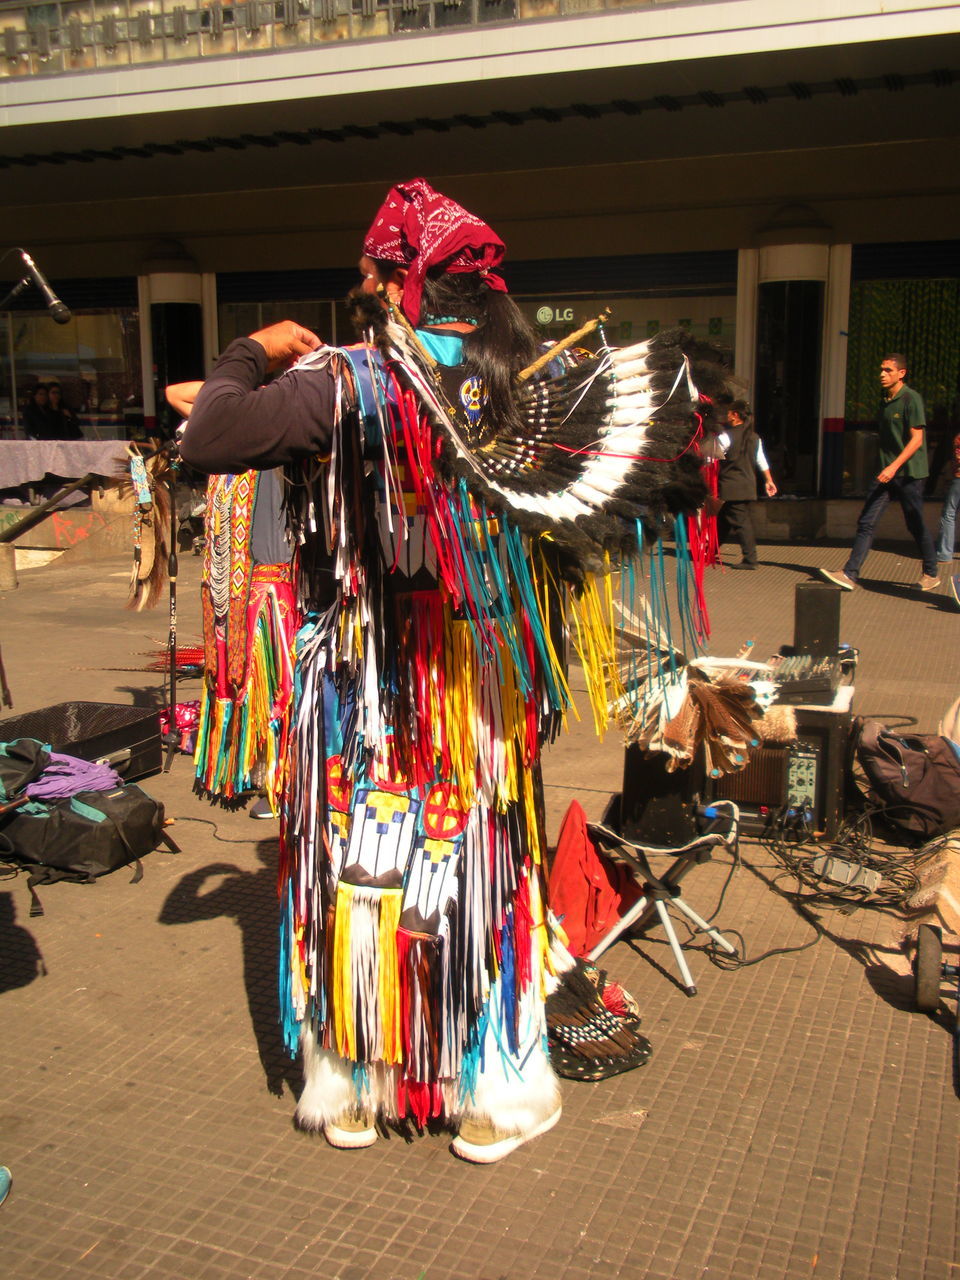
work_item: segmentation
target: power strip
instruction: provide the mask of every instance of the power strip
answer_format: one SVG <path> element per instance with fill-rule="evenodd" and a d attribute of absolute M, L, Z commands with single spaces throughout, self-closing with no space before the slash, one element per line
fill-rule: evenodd
<path fill-rule="evenodd" d="M 875 892 L 882 882 L 883 876 L 878 872 L 827 854 L 812 858 L 809 865 L 812 872 L 820 878 L 839 885 L 854 888 L 865 888 L 870 892 Z"/>

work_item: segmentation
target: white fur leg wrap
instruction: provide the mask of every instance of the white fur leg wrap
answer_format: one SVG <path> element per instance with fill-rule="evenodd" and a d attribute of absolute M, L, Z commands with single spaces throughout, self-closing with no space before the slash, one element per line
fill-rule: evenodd
<path fill-rule="evenodd" d="M 462 1114 L 490 1121 L 496 1129 L 505 1133 L 524 1133 L 533 1130 L 557 1110 L 561 1102 L 560 1085 L 542 1045 L 536 1044 L 523 1064 L 520 1078 L 514 1068 L 516 1060 L 504 1063 L 497 1052 L 488 1053 L 484 1069 L 478 1073 L 474 1096 L 465 1100 Z"/>
<path fill-rule="evenodd" d="M 331 1051 L 317 1047 L 315 1036 L 309 1028 L 305 1028 L 301 1036 L 304 1073 L 304 1087 L 296 1111 L 296 1118 L 301 1127 L 319 1130 L 327 1123 L 334 1121 L 358 1101 L 350 1064 Z"/>
<path fill-rule="evenodd" d="M 296 1111 L 297 1122 L 303 1128 L 320 1130 L 327 1122 L 334 1122 L 349 1108 L 361 1104 L 373 1115 L 381 1114 L 391 1119 L 397 1118 L 397 1070 L 381 1064 L 368 1065 L 362 1086 L 358 1087 L 353 1074 L 353 1064 L 330 1050 L 319 1048 L 311 1031 L 305 1027 L 301 1035 L 304 1077 L 304 1087 Z"/>

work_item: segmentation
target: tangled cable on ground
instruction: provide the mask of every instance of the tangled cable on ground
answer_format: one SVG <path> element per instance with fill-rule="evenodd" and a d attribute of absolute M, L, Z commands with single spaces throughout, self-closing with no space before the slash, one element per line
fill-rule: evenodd
<path fill-rule="evenodd" d="M 888 913 L 902 907 L 921 885 L 916 867 L 940 850 L 948 837 L 938 837 L 914 849 L 888 848 L 874 832 L 887 814 L 886 808 L 866 803 L 842 823 L 833 841 L 819 840 L 812 827 L 812 813 L 798 809 L 784 810 L 770 825 L 758 843 L 774 858 L 771 877 L 762 873 L 765 869 L 735 854 L 715 908 L 705 923 L 713 924 L 722 907 L 733 874 L 741 862 L 773 891 L 787 900 L 814 931 L 814 936 L 798 946 L 774 948 L 748 959 L 745 938 L 736 930 L 725 928 L 724 934 L 737 940 L 738 953 L 730 956 L 707 937 L 703 946 L 695 945 L 705 932 L 688 925 L 690 935 L 683 948 L 699 950 L 719 968 L 733 970 L 748 967 L 775 956 L 798 954 L 814 946 L 827 932 L 815 912 L 833 909 L 847 916 L 859 909 Z M 784 882 L 793 880 L 795 888 Z"/>
<path fill-rule="evenodd" d="M 844 909 L 847 913 L 858 908 L 884 909 L 901 907 L 916 891 L 920 883 L 915 867 L 940 847 L 942 840 L 931 841 L 918 848 L 891 848 L 875 830 L 889 812 L 885 807 L 865 803 L 861 810 L 845 818 L 832 842 L 818 839 L 812 829 L 808 812 L 788 811 L 763 836 L 760 843 L 783 865 L 783 872 L 775 880 L 792 875 L 798 883 L 794 894 L 819 905 Z"/>

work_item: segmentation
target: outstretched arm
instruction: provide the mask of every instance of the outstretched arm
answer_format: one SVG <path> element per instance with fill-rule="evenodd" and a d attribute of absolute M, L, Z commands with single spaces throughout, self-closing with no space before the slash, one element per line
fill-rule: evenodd
<path fill-rule="evenodd" d="M 328 449 L 334 420 L 335 381 L 329 367 L 290 372 L 263 387 L 267 375 L 322 345 L 316 335 L 291 322 L 284 322 L 231 343 L 198 393 L 181 442 L 181 455 L 186 463 L 208 473 L 270 468 Z"/>

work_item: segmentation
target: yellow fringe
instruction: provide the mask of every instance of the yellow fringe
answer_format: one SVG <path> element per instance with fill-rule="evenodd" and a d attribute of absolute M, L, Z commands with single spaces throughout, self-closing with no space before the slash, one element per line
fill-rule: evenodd
<path fill-rule="evenodd" d="M 519 798 L 518 751 L 522 760 L 532 758 L 527 740 L 527 729 L 525 704 L 517 684 L 515 667 L 505 650 L 500 652 L 503 662 L 503 678 L 500 691 L 504 758 L 497 789 L 498 808 L 502 812 Z M 494 689 L 491 696 L 496 697 L 498 692 Z M 531 750 L 536 753 L 536 743 Z M 494 679 L 492 671 L 489 678 Z"/>
<path fill-rule="evenodd" d="M 334 946 L 331 979 L 331 995 L 333 1007 L 333 1032 L 338 1054 L 351 1060 L 356 1060 L 356 1030 L 354 1020 L 350 957 L 350 925 L 353 906 L 353 887 L 341 882 L 337 888 L 334 925 Z"/>
<path fill-rule="evenodd" d="M 609 705 L 620 696 L 623 690 L 617 673 L 615 635 L 613 615 L 612 583 L 609 573 L 603 575 L 603 601 L 595 575 L 587 575 L 580 597 L 571 599 L 571 615 L 574 622 L 573 641 L 583 667 L 597 734 L 602 740 L 607 726 Z"/>
<path fill-rule="evenodd" d="M 524 803 L 528 842 L 535 866 L 540 866 L 542 862 L 541 834 L 538 819 L 538 812 L 534 782 L 534 769 L 528 768 L 523 771 Z"/>
<path fill-rule="evenodd" d="M 402 1055 L 400 981 L 397 948 L 397 932 L 402 906 L 402 889 L 382 890 L 379 920 L 379 994 L 383 1043 L 383 1060 L 389 1064 L 400 1063 Z"/>
<path fill-rule="evenodd" d="M 541 880 L 539 875 L 532 874 L 529 881 L 530 912 L 532 923 L 531 931 L 532 969 L 533 973 L 538 976 L 541 996 L 546 999 L 546 977 L 554 972 L 554 966 L 551 954 L 549 933 L 546 924 L 544 903 L 541 894 Z"/>
<path fill-rule="evenodd" d="M 477 702 L 479 666 L 469 623 L 452 619 L 446 606 L 445 617 L 447 666 L 445 674 L 444 714 L 447 728 L 446 739 L 450 753 L 453 776 L 462 795 L 469 798 L 475 794 L 477 782 Z"/>

